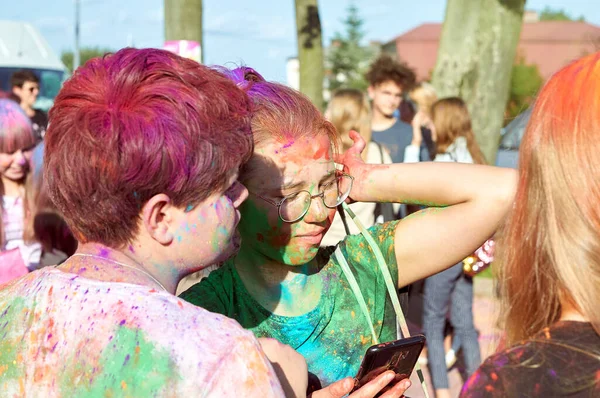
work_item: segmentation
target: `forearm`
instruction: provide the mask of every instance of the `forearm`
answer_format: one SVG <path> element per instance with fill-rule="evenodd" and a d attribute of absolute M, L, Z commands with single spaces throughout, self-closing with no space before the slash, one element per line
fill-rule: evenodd
<path fill-rule="evenodd" d="M 395 235 L 395 251 L 399 274 L 398 279 L 400 287 L 441 271 L 464 259 L 494 233 L 512 205 L 516 188 L 517 175 L 514 170 L 483 166 L 452 163 L 417 163 L 415 164 L 397 164 L 385 169 L 381 166 L 369 168 L 368 175 L 359 179 L 358 187 L 361 193 L 353 196 L 356 200 L 381 201 L 396 201 L 434 206 L 445 206 L 443 209 L 425 209 L 405 219 L 397 225 Z"/>
<path fill-rule="evenodd" d="M 447 206 L 490 197 L 506 198 L 514 195 L 516 172 L 511 169 L 505 169 L 487 166 L 450 163 L 423 162 L 419 163 L 383 165 L 367 165 L 357 177 L 356 175 L 352 196 L 353 200 L 368 202 L 393 202 L 426 205 L 431 206 Z"/>

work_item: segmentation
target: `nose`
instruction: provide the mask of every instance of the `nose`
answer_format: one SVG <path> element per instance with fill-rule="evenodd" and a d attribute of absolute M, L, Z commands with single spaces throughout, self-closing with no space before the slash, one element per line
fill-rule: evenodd
<path fill-rule="evenodd" d="M 326 220 L 328 215 L 328 211 L 329 209 L 325 206 L 321 197 L 316 196 L 312 198 L 311 204 L 307 213 L 304 218 L 304 221 L 308 223 L 320 223 Z"/>
<path fill-rule="evenodd" d="M 15 155 L 14 160 L 19 166 L 23 166 L 26 164 L 27 160 L 26 156 L 25 155 L 22 150 L 18 150 L 20 151 L 15 152 L 14 157 Z"/>

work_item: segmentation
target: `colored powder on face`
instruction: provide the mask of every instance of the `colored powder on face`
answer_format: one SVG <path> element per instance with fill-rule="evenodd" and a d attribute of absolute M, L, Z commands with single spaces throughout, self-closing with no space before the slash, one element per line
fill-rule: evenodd
<path fill-rule="evenodd" d="M 186 214 L 187 213 L 193 210 L 194 208 L 194 206 L 190 204 L 190 205 L 187 206 L 185 210 Z"/>

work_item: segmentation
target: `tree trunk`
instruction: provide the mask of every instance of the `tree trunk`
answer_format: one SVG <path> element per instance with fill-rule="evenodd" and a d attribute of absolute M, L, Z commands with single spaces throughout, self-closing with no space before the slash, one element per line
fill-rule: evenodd
<path fill-rule="evenodd" d="M 164 0 L 165 32 L 165 40 L 169 41 L 174 40 L 183 40 L 194 41 L 200 44 L 200 61 L 205 58 L 204 55 L 202 18 L 203 10 L 202 5 L 202 0 Z"/>
<path fill-rule="evenodd" d="M 319 16 L 317 0 L 295 0 L 296 20 L 297 34 L 300 83 L 300 91 L 309 97 L 318 109 L 323 109 L 323 85 L 324 73 L 323 58 L 322 35 L 321 25 Z"/>
<path fill-rule="evenodd" d="M 509 95 L 511 72 L 515 57 L 522 24 L 525 0 L 448 0 L 445 19 L 442 31 L 436 66 L 433 75 L 433 83 L 439 97 L 459 96 L 467 103 L 471 114 L 475 136 L 488 162 L 494 164 L 499 143 L 500 132 L 503 124 L 504 112 Z"/>

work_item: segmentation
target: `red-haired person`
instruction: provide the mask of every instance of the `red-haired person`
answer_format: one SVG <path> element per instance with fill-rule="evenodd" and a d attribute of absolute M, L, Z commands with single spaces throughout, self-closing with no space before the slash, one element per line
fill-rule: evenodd
<path fill-rule="evenodd" d="M 250 68 L 240 68 L 230 73 L 239 85 L 246 87 L 253 102 L 252 129 L 255 147 L 252 157 L 240 172 L 240 179 L 248 188 L 250 195 L 240 208 L 242 216 L 239 227 L 242 238 L 240 251 L 220 268 L 184 293 L 182 297 L 202 307 L 232 317 L 259 336 L 273 337 L 294 348 L 306 358 L 309 369 L 325 386 L 339 379 L 356 375 L 365 352 L 376 338 L 381 342 L 395 341 L 397 320 L 375 258 L 375 252 L 362 235 L 347 236 L 337 245 L 354 275 L 367 304 L 372 322 L 364 314 L 342 270 L 340 257 L 330 256 L 331 248 L 320 249 L 320 244 L 333 219 L 337 205 L 349 198 L 363 202 L 433 202 L 442 207 L 424 210 L 415 216 L 374 226 L 369 230 L 385 259 L 394 285 L 401 287 L 448 268 L 473 252 L 493 233 L 512 204 L 516 179 L 515 171 L 479 165 L 428 163 L 404 164 L 365 164 L 360 156 L 366 142 L 355 132 L 349 134 L 355 144 L 335 161 L 344 166 L 344 173 L 336 171 L 333 142 L 338 137 L 335 129 L 305 96 L 285 86 L 267 81 Z"/>
<path fill-rule="evenodd" d="M 572 63 L 556 73 L 541 90 L 536 101 L 520 147 L 519 182 L 514 207 L 498 244 L 498 280 L 501 302 L 500 321 L 506 336 L 507 348 L 487 359 L 464 386 L 461 397 L 600 397 L 600 233 L 600 136 L 600 51 Z"/>
<path fill-rule="evenodd" d="M 51 124 L 46 136 L 45 177 L 51 198 L 80 242 L 78 251 L 61 266 L 42 268 L 4 286 L 0 291 L 0 384 L 3 396 L 73 397 L 78 396 L 234 396 L 275 397 L 284 396 L 278 378 L 255 337 L 232 320 L 186 303 L 172 295 L 181 276 L 224 259 L 237 249 L 240 238 L 235 231 L 239 216 L 237 209 L 247 196 L 247 190 L 237 182 L 237 168 L 251 155 L 252 143 L 249 131 L 249 101 L 247 95 L 219 72 L 161 50 L 124 50 L 103 58 L 96 58 L 77 70 L 61 90 L 50 113 Z M 14 147 L 18 152 L 28 145 Z"/>
<path fill-rule="evenodd" d="M 18 104 L 8 99 L 0 99 L 0 250 L 0 284 L 13 278 L 27 273 L 29 269 L 35 269 L 39 265 L 41 253 L 41 246 L 34 240 L 32 216 L 29 206 L 29 196 L 27 191 L 29 186 L 26 181 L 31 172 L 30 163 L 32 152 L 36 143 L 36 138 L 28 117 L 20 108 Z"/>

